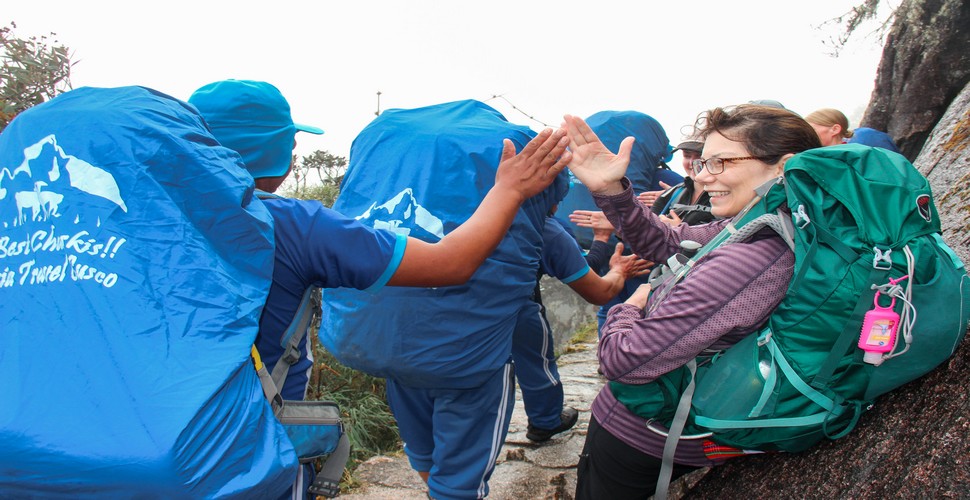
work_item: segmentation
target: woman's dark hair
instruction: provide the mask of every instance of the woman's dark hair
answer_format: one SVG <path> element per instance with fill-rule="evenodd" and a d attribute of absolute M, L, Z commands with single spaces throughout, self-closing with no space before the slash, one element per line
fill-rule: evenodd
<path fill-rule="evenodd" d="M 701 113 L 694 125 L 695 135 L 705 139 L 715 131 L 730 140 L 742 143 L 751 155 L 759 157 L 766 163 L 771 164 L 777 163 L 785 154 L 796 153 L 822 146 L 819 138 L 813 127 L 801 117 L 790 111 L 769 106 L 750 104 L 743 104 L 735 106 L 714 109 Z"/>

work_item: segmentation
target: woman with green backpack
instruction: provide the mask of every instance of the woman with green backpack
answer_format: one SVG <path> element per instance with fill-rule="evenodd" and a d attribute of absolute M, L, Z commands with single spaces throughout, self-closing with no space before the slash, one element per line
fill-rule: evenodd
<path fill-rule="evenodd" d="M 624 303 L 612 307 L 602 329 L 599 350 L 600 368 L 609 381 L 593 402 L 588 434 L 578 468 L 577 499 L 610 498 L 648 498 L 667 477 L 660 476 L 667 429 L 656 422 L 669 422 L 678 404 L 657 381 L 661 376 L 683 368 L 708 349 L 722 350 L 762 327 L 785 294 L 792 276 L 795 255 L 774 230 L 764 229 L 739 242 L 722 245 L 700 258 L 683 279 L 642 286 Z M 799 116 L 784 109 L 746 104 L 728 108 L 716 108 L 701 115 L 694 135 L 705 140 L 703 157 L 690 164 L 698 187 L 710 195 L 712 213 L 720 219 L 707 225 L 669 227 L 635 198 L 625 174 L 634 138 L 626 138 L 615 155 L 608 150 L 580 117 L 565 116 L 573 158 L 568 168 L 590 189 L 598 205 L 636 255 L 662 263 L 682 251 L 682 242 L 708 243 L 756 198 L 756 188 L 782 175 L 785 162 L 796 153 L 821 146 L 815 130 Z M 681 440 L 665 454 L 673 456 L 673 478 L 700 467 L 716 465 L 725 459 L 719 448 L 700 439 Z"/>

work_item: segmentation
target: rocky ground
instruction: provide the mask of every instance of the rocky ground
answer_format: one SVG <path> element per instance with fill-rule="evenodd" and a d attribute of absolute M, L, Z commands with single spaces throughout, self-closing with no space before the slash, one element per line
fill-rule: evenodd
<path fill-rule="evenodd" d="M 515 408 L 505 444 L 489 484 L 490 490 L 489 499 L 572 499 L 575 489 L 578 457 L 584 442 L 589 420 L 589 410 L 593 399 L 605 381 L 597 372 L 595 338 L 588 342 L 580 342 L 559 358 L 559 370 L 564 386 L 566 404 L 580 410 L 579 420 L 574 428 L 556 436 L 546 443 L 536 445 L 526 439 L 527 419 L 521 399 L 521 393 L 517 391 Z M 427 499 L 427 490 L 422 479 L 411 469 L 403 453 L 396 456 L 381 456 L 370 459 L 358 468 L 355 474 L 363 486 L 343 494 L 339 498 L 359 500 L 392 500 Z"/>

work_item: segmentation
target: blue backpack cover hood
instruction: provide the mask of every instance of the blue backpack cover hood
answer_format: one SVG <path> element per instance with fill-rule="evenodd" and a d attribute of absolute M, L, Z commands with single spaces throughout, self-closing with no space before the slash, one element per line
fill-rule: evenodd
<path fill-rule="evenodd" d="M 269 214 L 253 196 L 253 183 L 236 153 L 217 144 L 192 106 L 141 86 L 112 89 L 79 88 L 20 114 L 0 136 L 0 379 L 0 449 L 0 491 L 18 497 L 269 497 L 283 494 L 295 476 L 297 462 L 292 447 L 265 400 L 249 355 L 271 280 L 274 235 Z"/>
<path fill-rule="evenodd" d="M 671 161 L 673 149 L 664 130 L 658 121 L 649 115 L 636 111 L 602 111 L 587 117 L 586 122 L 607 148 L 616 154 L 623 139 L 631 136 L 635 138 L 626 175 L 630 180 L 635 194 L 660 189 L 657 181 L 658 167 L 661 163 Z M 598 210 L 589 191 L 577 177 L 570 175 L 569 190 L 556 215 L 571 228 L 581 246 L 586 249 L 590 247 L 593 237 L 591 229 L 578 227 L 568 221 L 568 215 L 576 210 Z"/>
<path fill-rule="evenodd" d="M 887 133 L 867 127 L 858 127 L 853 132 L 853 136 L 848 139 L 847 143 L 854 144 L 861 144 L 886 149 L 895 153 L 901 153 L 893 140 Z"/>
<path fill-rule="evenodd" d="M 542 230 L 546 215 L 565 193 L 567 180 L 562 173 L 552 186 L 524 203 L 502 243 L 465 285 L 435 288 L 408 288 L 386 287 L 375 293 L 346 289 L 325 289 L 320 337 L 324 346 L 344 364 L 376 376 L 392 377 L 414 387 L 475 387 L 508 360 L 516 312 L 530 296 L 535 284 Z M 500 113 L 479 101 L 466 100 L 413 109 L 387 110 L 361 132 L 352 145 L 349 167 L 334 209 L 375 228 L 383 228 L 430 242 L 438 241 L 470 217 L 493 184 L 505 137 L 513 141 L 518 152 L 536 135 L 530 128 L 509 123 Z"/>

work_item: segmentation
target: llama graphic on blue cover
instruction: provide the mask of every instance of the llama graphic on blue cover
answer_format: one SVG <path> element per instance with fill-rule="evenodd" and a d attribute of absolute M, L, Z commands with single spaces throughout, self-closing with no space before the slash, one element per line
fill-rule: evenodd
<path fill-rule="evenodd" d="M 52 134 L 23 150 L 24 161 L 18 166 L 0 165 L 0 204 L 3 208 L 5 217 L 1 220 L 5 228 L 10 225 L 22 226 L 30 222 L 47 222 L 51 219 L 64 216 L 69 212 L 75 215 L 74 222 L 79 222 L 77 211 L 61 207 L 66 197 L 91 195 L 106 201 L 126 212 L 127 207 L 120 194 L 118 186 L 113 176 L 104 170 L 67 153 L 58 145 L 56 136 Z M 87 203 L 102 203 L 96 200 Z"/>

